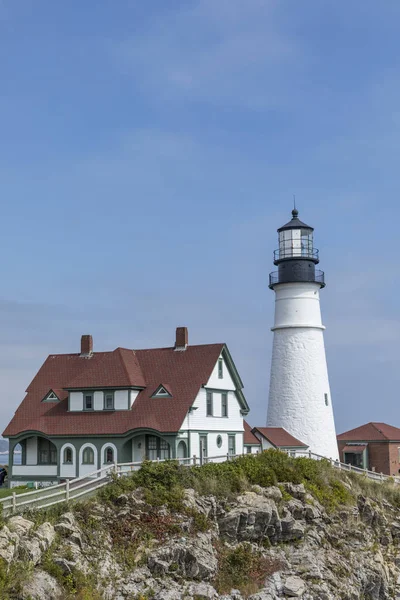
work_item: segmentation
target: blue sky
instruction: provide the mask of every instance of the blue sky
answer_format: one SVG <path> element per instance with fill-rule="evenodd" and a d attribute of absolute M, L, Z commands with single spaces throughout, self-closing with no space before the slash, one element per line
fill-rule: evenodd
<path fill-rule="evenodd" d="M 0 224 L 1 287 L 0 292 L 0 376 L 3 383 L 0 422 L 5 428 L 33 375 L 49 353 L 78 351 L 81 333 L 93 333 L 96 350 L 173 345 L 175 326 L 188 325 L 191 344 L 226 341 L 241 373 L 254 425 L 266 422 L 274 299 L 267 282 L 277 241 L 276 228 L 288 220 L 295 192 L 301 219 L 313 225 L 328 286 L 321 294 L 332 395 L 338 432 L 374 419 L 400 426 L 397 394 L 400 386 L 399 249 L 400 40 L 398 34 L 400 3 L 395 1 L 245 0 L 55 2 L 48 0 L 0 0 Z"/>

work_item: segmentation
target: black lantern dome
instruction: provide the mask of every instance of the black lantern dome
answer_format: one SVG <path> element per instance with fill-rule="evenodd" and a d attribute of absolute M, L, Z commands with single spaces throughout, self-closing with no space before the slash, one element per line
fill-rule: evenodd
<path fill-rule="evenodd" d="M 313 247 L 313 228 L 301 221 L 298 217 L 298 212 L 295 207 L 292 211 L 292 219 L 287 223 L 278 229 L 279 241 L 279 248 L 274 251 L 274 264 L 278 266 L 278 271 L 270 274 L 270 288 L 279 283 L 300 282 L 314 282 L 319 283 L 323 288 L 325 284 L 323 272 L 315 269 L 315 265 L 319 263 L 319 254 L 317 249 Z"/>

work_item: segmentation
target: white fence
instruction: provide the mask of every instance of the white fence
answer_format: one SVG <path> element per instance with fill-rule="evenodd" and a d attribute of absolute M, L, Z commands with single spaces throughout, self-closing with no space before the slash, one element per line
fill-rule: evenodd
<path fill-rule="evenodd" d="M 47 508 L 60 503 L 78 500 L 88 496 L 109 483 L 112 479 L 112 473 L 121 476 L 140 469 L 142 462 L 129 462 L 109 465 L 86 475 L 52 486 L 18 494 L 14 491 L 11 495 L 0 500 L 3 509 L 3 513 L 7 516 L 29 509 Z M 400 477 L 393 477 L 353 466 L 333 459 L 328 459 L 315 453 L 293 450 L 286 453 L 293 458 L 303 457 L 318 460 L 328 460 L 334 468 L 357 473 L 371 479 L 382 482 L 389 479 L 399 485 Z M 211 457 L 193 457 L 173 460 L 184 466 L 199 466 L 205 463 L 233 460 L 242 456 L 256 456 L 252 454 L 234 455 L 225 454 Z M 169 459 L 157 459 L 156 463 L 165 462 Z"/>

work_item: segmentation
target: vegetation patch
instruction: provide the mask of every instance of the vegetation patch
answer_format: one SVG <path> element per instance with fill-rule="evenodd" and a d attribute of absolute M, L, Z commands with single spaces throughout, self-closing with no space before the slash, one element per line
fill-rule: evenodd
<path fill-rule="evenodd" d="M 22 591 L 24 586 L 28 581 L 33 572 L 33 567 L 32 563 L 27 563 L 19 561 L 12 562 L 9 566 L 4 560 L 0 558 L 0 596 L 1 600 L 14 600 L 21 597 Z"/>
<path fill-rule="evenodd" d="M 199 467 L 184 467 L 173 461 L 162 463 L 145 462 L 142 468 L 128 476 L 115 478 L 114 482 L 100 491 L 100 495 L 106 502 L 114 502 L 119 495 L 130 492 L 139 487 L 144 489 L 146 503 L 155 506 L 165 505 L 172 510 L 182 511 L 183 489 L 192 487 L 201 495 L 212 495 L 232 501 L 239 493 L 251 489 L 252 485 L 267 487 L 286 482 L 297 484 L 303 483 L 308 491 L 330 511 L 342 504 L 354 503 L 354 496 L 342 481 L 347 475 L 333 468 L 328 460 L 317 461 L 309 458 L 294 458 L 281 451 L 272 449 L 256 455 L 246 455 L 235 460 L 221 463 L 209 463 Z M 284 500 L 290 500 L 289 495 L 283 492 Z"/>
<path fill-rule="evenodd" d="M 219 569 L 216 577 L 214 581 L 214 586 L 220 594 L 229 593 L 232 588 L 239 589 L 244 597 L 248 596 L 255 593 L 264 586 L 265 579 L 282 568 L 282 564 L 280 560 L 274 557 L 270 557 L 263 555 L 261 551 L 253 551 L 252 547 L 248 544 L 242 544 L 233 549 L 229 549 L 223 546 L 217 547 Z"/>

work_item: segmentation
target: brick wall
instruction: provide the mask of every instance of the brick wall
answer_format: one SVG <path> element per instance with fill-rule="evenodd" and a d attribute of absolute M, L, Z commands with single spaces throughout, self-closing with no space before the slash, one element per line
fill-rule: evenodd
<path fill-rule="evenodd" d="M 375 443 L 368 443 L 368 467 L 371 471 L 375 466 L 375 469 L 378 473 L 391 474 L 390 467 L 389 450 L 390 444 L 387 442 L 379 442 Z"/>
<path fill-rule="evenodd" d="M 399 460 L 399 453 L 400 443 L 390 443 L 389 446 L 390 473 L 390 475 L 400 475 L 399 471 L 400 467 Z"/>

